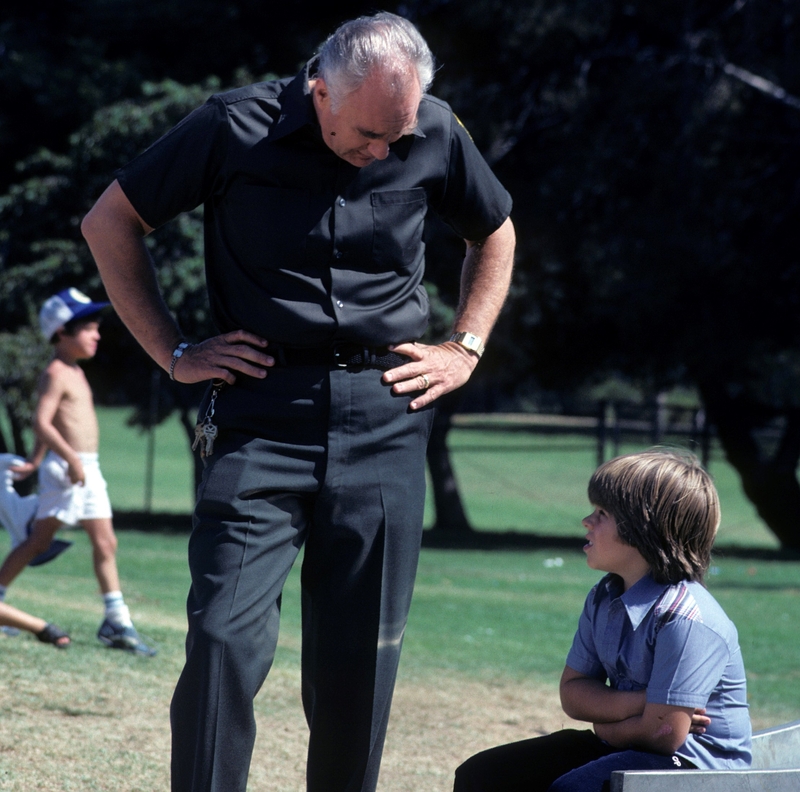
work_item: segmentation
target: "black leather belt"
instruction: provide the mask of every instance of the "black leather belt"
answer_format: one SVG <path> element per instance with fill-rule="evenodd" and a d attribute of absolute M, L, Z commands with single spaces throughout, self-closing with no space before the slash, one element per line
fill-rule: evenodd
<path fill-rule="evenodd" d="M 386 347 L 370 347 L 356 344 L 344 343 L 329 347 L 313 348 L 276 347 L 271 345 L 266 351 L 275 358 L 277 366 L 307 366 L 311 365 L 334 366 L 340 368 L 375 368 L 385 371 L 409 362 L 410 358 L 391 351 Z"/>

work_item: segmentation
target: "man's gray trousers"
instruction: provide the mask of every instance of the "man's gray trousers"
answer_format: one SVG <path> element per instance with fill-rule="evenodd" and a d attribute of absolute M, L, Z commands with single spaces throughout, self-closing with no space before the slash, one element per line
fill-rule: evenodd
<path fill-rule="evenodd" d="M 245 792 L 255 733 L 253 699 L 267 676 L 276 649 L 282 586 L 302 545 L 302 697 L 310 732 L 307 775 L 308 792 L 370 792 L 375 789 L 399 657 L 418 561 L 425 492 L 425 453 L 433 409 L 412 413 L 408 408 L 411 397 L 393 395 L 377 369 L 350 370 L 316 365 L 272 368 L 264 381 L 241 377 L 234 386 L 223 387 L 216 401 L 214 420 L 219 432 L 199 489 L 189 550 L 192 583 L 188 601 L 187 660 L 171 704 L 173 792 Z"/>

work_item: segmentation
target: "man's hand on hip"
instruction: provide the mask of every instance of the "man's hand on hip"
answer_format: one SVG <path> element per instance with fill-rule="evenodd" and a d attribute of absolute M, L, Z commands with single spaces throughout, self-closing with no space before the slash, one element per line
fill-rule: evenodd
<path fill-rule="evenodd" d="M 392 383 L 392 391 L 398 394 L 421 392 L 410 404 L 411 410 L 417 410 L 431 403 L 436 399 L 466 383 L 478 362 L 478 357 L 454 342 L 446 342 L 439 345 L 427 345 L 416 343 L 401 344 L 389 347 L 393 351 L 411 358 L 411 362 L 390 370 L 383 374 L 383 380 L 388 383 Z"/>
<path fill-rule="evenodd" d="M 262 351 L 269 344 L 266 340 L 244 330 L 236 330 L 189 346 L 176 361 L 173 370 L 174 380 L 184 383 L 193 383 L 213 379 L 220 379 L 231 385 L 235 382 L 237 373 L 261 379 L 267 376 L 267 368 L 274 366 L 275 362 L 274 358 Z"/>

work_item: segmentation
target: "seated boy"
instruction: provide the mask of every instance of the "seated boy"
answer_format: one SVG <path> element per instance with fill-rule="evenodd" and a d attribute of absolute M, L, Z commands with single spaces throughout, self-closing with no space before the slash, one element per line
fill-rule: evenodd
<path fill-rule="evenodd" d="M 720 518 L 718 498 L 710 478 L 692 455 L 656 450 L 620 457 L 600 466 L 590 480 L 588 493 L 594 512 L 582 521 L 587 531 L 586 555 L 589 567 L 609 573 L 588 594 L 561 680 L 560 697 L 567 716 L 593 724 L 593 730 L 566 730 L 477 753 L 456 770 L 455 792 L 600 792 L 609 788 L 611 773 L 616 770 L 709 768 L 738 769 L 750 766 L 751 734 L 744 667 L 734 625 L 702 583 Z"/>
<path fill-rule="evenodd" d="M 11 550 L 0 568 L 0 601 L 4 601 L 7 588 L 30 561 L 51 548 L 54 535 L 62 525 L 81 524 L 92 543 L 94 569 L 104 601 L 105 616 L 96 637 L 107 646 L 152 657 L 156 651 L 142 641 L 133 625 L 122 595 L 116 561 L 117 540 L 113 529 L 111 508 L 104 479 L 98 464 L 99 431 L 91 389 L 79 362 L 94 357 L 100 337 L 98 315 L 109 303 L 95 303 L 76 289 L 71 287 L 46 300 L 39 316 L 42 333 L 54 346 L 54 357 L 40 377 L 34 420 L 36 446 L 29 462 L 9 467 L 10 472 L 19 478 L 29 475 L 40 466 L 38 503 L 34 522 L 28 536 Z"/>

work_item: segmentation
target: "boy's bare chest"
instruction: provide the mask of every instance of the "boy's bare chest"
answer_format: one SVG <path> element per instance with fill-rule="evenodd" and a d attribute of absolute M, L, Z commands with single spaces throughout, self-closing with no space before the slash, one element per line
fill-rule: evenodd
<path fill-rule="evenodd" d="M 53 421 L 66 440 L 75 451 L 84 452 L 96 452 L 98 447 L 99 433 L 97 417 L 94 409 L 92 391 L 82 370 L 70 373 L 69 378 L 65 380 L 60 403 Z"/>
<path fill-rule="evenodd" d="M 70 371 L 64 382 L 64 387 L 61 399 L 61 407 L 65 409 L 93 409 L 93 397 L 90 385 L 83 371 L 79 369 L 76 371 Z"/>

